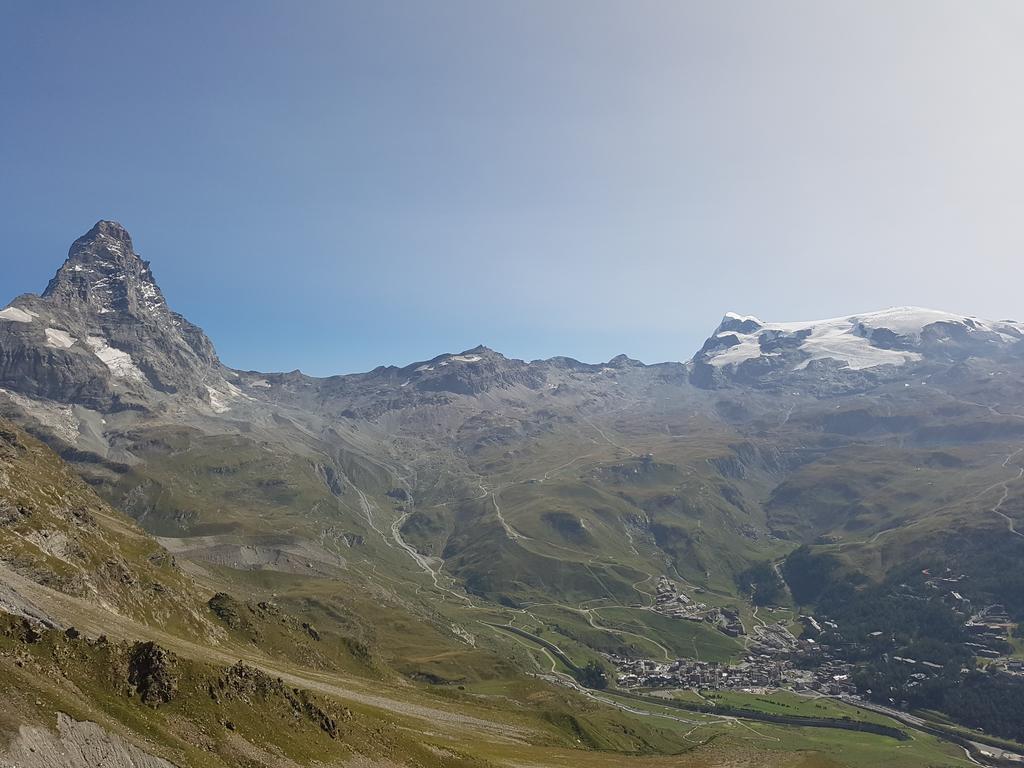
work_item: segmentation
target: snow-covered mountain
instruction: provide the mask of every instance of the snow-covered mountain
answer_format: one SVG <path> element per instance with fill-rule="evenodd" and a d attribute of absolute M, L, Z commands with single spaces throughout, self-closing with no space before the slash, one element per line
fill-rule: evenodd
<path fill-rule="evenodd" d="M 806 322 L 766 323 L 755 317 L 728 312 L 714 333 L 694 358 L 695 377 L 705 383 L 733 379 L 747 382 L 768 381 L 782 376 L 806 374 L 817 376 L 838 372 L 884 375 L 905 366 L 932 362 L 950 364 L 973 357 L 992 358 L 1024 350 L 1024 324 L 1013 321 L 994 321 L 918 307 L 896 307 L 880 311 Z"/>

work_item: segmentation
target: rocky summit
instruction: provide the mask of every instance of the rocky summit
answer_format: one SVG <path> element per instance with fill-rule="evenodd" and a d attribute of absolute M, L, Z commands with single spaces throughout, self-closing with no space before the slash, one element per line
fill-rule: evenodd
<path fill-rule="evenodd" d="M 908 306 L 808 322 L 772 322 L 729 312 L 697 353 L 652 366 L 622 355 L 597 365 L 569 358 L 517 361 L 483 345 L 403 366 L 325 378 L 227 368 L 203 331 L 172 310 L 123 226 L 103 220 L 78 239 L 42 295 L 21 295 L 0 311 L 0 677 L 6 697 L 0 723 L 0 766 L 93 765 L 107 754 L 116 766 L 369 766 L 622 765 L 939 766 L 1010 764 L 1024 737 L 1024 686 L 1019 639 L 1024 599 L 1024 325 Z"/>
<path fill-rule="evenodd" d="M 148 265 L 135 253 L 129 233 L 117 222 L 101 221 L 71 245 L 68 256 L 41 296 L 27 295 L 18 297 L 0 315 L 0 346 L 0 385 L 24 395 L 106 411 L 128 408 L 155 409 L 165 407 L 171 395 L 209 402 L 208 387 L 226 388 L 221 367 L 211 342 L 202 331 L 169 309 Z"/>
<path fill-rule="evenodd" d="M 72 244 L 66 261 L 48 285 L 42 296 L 56 304 L 66 307 L 89 310 L 97 314 L 119 313 L 138 319 L 153 317 L 169 320 L 170 314 L 163 296 L 152 275 L 148 262 L 143 261 L 134 251 L 129 233 L 118 222 L 100 221 L 89 231 Z"/>

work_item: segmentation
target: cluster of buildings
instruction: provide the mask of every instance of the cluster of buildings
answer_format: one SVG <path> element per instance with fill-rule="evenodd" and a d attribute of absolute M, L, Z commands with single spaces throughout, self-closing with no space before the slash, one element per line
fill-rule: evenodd
<path fill-rule="evenodd" d="M 966 644 L 978 658 L 997 659 L 1003 655 L 999 649 L 1004 648 L 1008 640 L 1013 624 L 1003 605 L 993 604 L 976 611 L 972 607 L 971 601 L 960 592 L 961 584 L 967 577 L 963 574 L 954 575 L 948 567 L 943 574 L 934 574 L 928 568 L 921 573 L 926 577 L 925 586 L 939 593 L 944 602 L 962 613 L 970 615 L 970 619 L 965 623 L 965 628 L 972 639 Z"/>
<path fill-rule="evenodd" d="M 1005 655 L 1014 624 L 1005 607 L 1000 604 L 990 605 L 974 611 L 970 600 L 960 593 L 961 584 L 967 577 L 963 574 L 954 575 L 948 567 L 943 574 L 935 574 L 927 569 L 921 573 L 926 577 L 925 586 L 938 592 L 946 603 L 957 610 L 970 616 L 964 627 L 970 638 L 966 645 L 976 657 L 993 660 L 1001 659 Z M 1021 662 L 1011 659 L 998 663 L 997 667 L 1010 674 L 1024 674 L 1024 666 Z"/>
<path fill-rule="evenodd" d="M 1013 624 L 1003 605 L 997 604 L 988 606 L 973 614 L 964 627 L 972 639 L 966 644 L 976 656 L 982 658 L 995 659 L 1004 655 L 1003 651 L 1008 643 Z"/>
<path fill-rule="evenodd" d="M 920 572 L 925 578 L 925 586 L 931 589 L 937 590 L 948 595 L 954 600 L 959 600 L 963 602 L 964 598 L 956 592 L 962 582 L 967 579 L 967 575 L 960 573 L 953 576 L 954 572 L 949 568 L 945 568 L 942 573 L 933 573 L 932 569 L 925 569 Z"/>
<path fill-rule="evenodd" d="M 667 576 L 661 575 L 656 586 L 654 611 L 670 617 L 688 619 L 698 621 L 702 620 L 702 613 L 709 608 L 705 603 L 695 601 L 683 592 L 679 591 L 675 584 Z"/>
<path fill-rule="evenodd" d="M 697 601 L 679 590 L 676 585 L 666 576 L 662 575 L 657 583 L 654 610 L 662 615 L 697 622 L 708 622 L 724 633 L 732 637 L 737 637 L 747 634 L 737 611 L 726 608 L 711 608 L 705 603 Z M 693 591 L 700 592 L 699 587 Z"/>
<path fill-rule="evenodd" d="M 704 617 L 704 621 L 710 623 L 723 633 L 731 637 L 738 637 L 746 634 L 745 628 L 737 611 L 727 608 L 716 608 L 710 610 Z"/>
<path fill-rule="evenodd" d="M 809 615 L 799 617 L 805 629 L 798 639 L 783 622 L 772 624 L 758 622 L 748 635 L 737 611 L 727 608 L 710 607 L 681 592 L 667 576 L 661 576 L 657 584 L 654 611 L 667 616 L 697 622 L 707 622 L 731 637 L 745 636 L 748 654 L 741 663 L 731 665 L 688 659 L 661 662 L 610 655 L 609 659 L 616 667 L 618 684 L 625 688 L 756 691 L 771 688 L 783 688 L 799 692 L 815 692 L 835 696 L 854 696 L 857 692 L 852 680 L 853 665 L 837 656 L 830 647 L 816 642 L 815 638 L 827 632 L 838 632 L 839 628 L 834 622 Z M 970 617 L 964 624 L 971 640 L 966 644 L 977 657 L 992 659 L 1003 672 L 1024 677 L 1024 660 L 1004 657 L 1013 624 L 1003 605 L 992 605 L 972 612 L 970 602 L 958 591 L 964 576 L 947 571 L 939 576 L 925 571 L 927 588 L 938 592 L 941 599 Z M 927 661 L 886 655 L 886 660 L 911 667 L 910 685 L 919 684 L 943 671 L 941 666 Z M 885 640 L 878 630 L 862 640 L 867 649 L 875 639 Z"/>
<path fill-rule="evenodd" d="M 824 631 L 837 628 L 834 623 L 809 616 L 800 617 L 808 631 L 799 639 L 783 622 L 755 624 L 748 636 L 737 612 L 727 608 L 712 608 L 695 603 L 679 593 L 667 576 L 659 579 L 656 605 L 660 606 L 659 612 L 691 620 L 710 623 L 724 633 L 734 637 L 744 635 L 748 651 L 742 662 L 730 665 L 682 658 L 667 662 L 610 655 L 609 659 L 616 667 L 618 685 L 625 688 L 755 691 L 776 688 L 835 695 L 854 695 L 857 691 L 852 681 L 853 665 L 834 656 L 829 648 L 817 644 L 813 638 Z"/>
<path fill-rule="evenodd" d="M 815 691 L 831 695 L 854 694 L 856 689 L 850 681 L 851 666 L 840 661 L 826 661 L 813 670 L 799 669 L 791 661 L 766 654 L 749 654 L 739 663 L 730 665 L 686 659 L 660 663 L 649 659 L 633 659 L 612 655 L 608 657 L 618 670 L 617 683 L 622 688 L 669 688 L 702 691 L 733 690 L 747 692 L 776 688 L 784 688 L 796 691 Z"/>
<path fill-rule="evenodd" d="M 790 676 L 787 687 L 798 692 L 814 692 L 833 696 L 844 695 L 850 696 L 855 695 L 857 691 L 856 687 L 852 681 L 853 665 L 845 661 L 832 658 L 824 658 L 819 661 L 817 665 L 810 669 L 795 670 Z"/>
<path fill-rule="evenodd" d="M 1007 659 L 997 666 L 1004 672 L 1004 673 L 1020 677 L 1024 677 L 1024 659 Z"/>
<path fill-rule="evenodd" d="M 791 653 L 799 649 L 799 641 L 782 622 L 772 624 L 757 625 L 752 628 L 750 647 L 758 652 L 770 654 L 778 654 Z"/>
<path fill-rule="evenodd" d="M 611 655 L 610 659 L 618 669 L 617 683 L 623 688 L 683 688 L 699 690 L 747 689 L 777 687 L 782 684 L 784 671 L 791 663 L 760 656 L 748 656 L 744 662 L 733 665 L 684 659 L 661 663 L 648 659 L 632 659 Z"/>

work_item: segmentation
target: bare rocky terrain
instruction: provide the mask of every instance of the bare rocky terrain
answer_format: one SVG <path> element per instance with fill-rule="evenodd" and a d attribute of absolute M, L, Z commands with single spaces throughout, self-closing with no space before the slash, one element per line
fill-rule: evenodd
<path fill-rule="evenodd" d="M 0 764 L 6 768 L 175 768 L 172 763 L 149 754 L 117 735 L 109 733 L 95 723 L 75 721 L 63 713 L 57 713 L 55 730 L 39 726 L 21 726 L 16 737 L 0 757 Z"/>

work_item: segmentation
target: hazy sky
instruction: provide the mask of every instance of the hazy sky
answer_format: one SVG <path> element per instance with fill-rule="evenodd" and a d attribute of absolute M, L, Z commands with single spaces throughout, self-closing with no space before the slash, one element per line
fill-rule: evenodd
<path fill-rule="evenodd" d="M 973 0 L 674 2 L 570 0 L 169 3 L 0 2 L 0 307 L 17 293 L 42 290 L 74 239 L 101 217 L 123 222 L 175 308 L 208 330 L 228 365 L 331 374 L 426 358 L 482 343 L 526 359 L 563 354 L 594 362 L 625 352 L 646 362 L 687 359 L 729 309 L 782 321 L 832 316 L 905 303 L 1000 318 L 1024 314 L 1024 3 Z"/>

